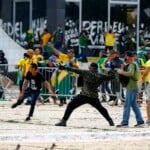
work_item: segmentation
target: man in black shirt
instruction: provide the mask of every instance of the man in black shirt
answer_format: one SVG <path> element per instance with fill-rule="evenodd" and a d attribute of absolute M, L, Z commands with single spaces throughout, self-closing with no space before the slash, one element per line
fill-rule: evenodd
<path fill-rule="evenodd" d="M 26 121 L 30 120 L 33 115 L 34 110 L 36 102 L 37 99 L 40 93 L 40 90 L 42 86 L 42 83 L 44 83 L 48 90 L 50 94 L 54 94 L 53 93 L 52 89 L 50 85 L 38 71 L 38 67 L 37 64 L 33 63 L 31 63 L 29 70 L 25 78 L 22 89 L 20 93 L 19 98 L 16 103 L 14 103 L 11 107 L 13 108 L 17 107 L 17 106 L 22 104 L 24 99 L 27 98 L 31 105 L 29 113 L 26 119 L 24 120 Z"/>
<path fill-rule="evenodd" d="M 58 67 L 63 70 L 64 69 L 74 72 L 81 75 L 83 78 L 83 86 L 80 94 L 79 94 L 73 98 L 70 102 L 67 107 L 64 115 L 62 119 L 59 123 L 55 124 L 57 126 L 66 126 L 66 122 L 69 118 L 74 109 L 75 109 L 80 106 L 87 103 L 91 105 L 97 109 L 103 116 L 108 122 L 110 126 L 114 126 L 113 120 L 112 119 L 109 115 L 107 111 L 101 104 L 98 98 L 98 88 L 100 84 L 104 81 L 109 80 L 111 80 L 115 78 L 115 75 L 111 73 L 108 73 L 108 75 L 103 75 L 98 73 L 98 65 L 95 63 L 91 63 L 89 69 L 90 70 L 83 70 L 72 68 L 62 66 Z"/>

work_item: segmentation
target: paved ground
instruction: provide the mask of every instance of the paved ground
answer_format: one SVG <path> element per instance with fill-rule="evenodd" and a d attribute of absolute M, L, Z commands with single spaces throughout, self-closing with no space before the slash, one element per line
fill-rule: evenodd
<path fill-rule="evenodd" d="M 0 101 L 0 150 L 16 150 L 19 143 L 18 149 L 23 150 L 53 149 L 72 150 L 121 150 L 126 150 L 130 149 L 134 150 L 150 150 L 150 134 L 149 127 L 145 125 L 143 128 L 135 128 L 133 127 L 136 123 L 133 112 L 131 113 L 130 126 L 129 128 L 123 128 L 119 129 L 115 127 L 110 127 L 103 117 L 93 108 L 89 105 L 85 105 L 79 108 L 75 111 L 73 113 L 67 124 L 67 127 L 57 127 L 53 125 L 60 120 L 63 114 L 66 106 L 60 107 L 51 103 L 43 104 L 38 103 L 35 110 L 34 116 L 31 121 L 27 122 L 23 122 L 29 110 L 29 106 L 23 105 L 13 110 L 10 107 L 14 100 L 10 101 Z M 121 119 L 122 113 L 122 106 L 110 106 L 104 102 L 104 105 L 109 111 L 116 124 L 119 124 Z M 145 104 L 142 104 L 141 110 L 145 119 L 146 119 Z"/>

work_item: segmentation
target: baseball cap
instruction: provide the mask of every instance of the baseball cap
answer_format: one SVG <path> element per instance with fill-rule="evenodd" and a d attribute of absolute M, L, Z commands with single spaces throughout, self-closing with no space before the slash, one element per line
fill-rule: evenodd
<path fill-rule="evenodd" d="M 135 56 L 134 55 L 132 52 L 128 51 L 127 53 L 126 51 L 126 56 L 131 57 Z"/>

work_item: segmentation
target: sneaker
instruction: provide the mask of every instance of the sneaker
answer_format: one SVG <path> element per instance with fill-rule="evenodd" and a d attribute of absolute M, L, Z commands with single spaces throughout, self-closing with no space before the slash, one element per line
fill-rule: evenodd
<path fill-rule="evenodd" d="M 25 105 L 31 105 L 30 101 L 27 101 L 26 100 Z"/>
<path fill-rule="evenodd" d="M 18 105 L 19 104 L 15 103 L 10 107 L 12 108 L 16 108 Z"/>
<path fill-rule="evenodd" d="M 114 120 L 110 120 L 109 123 L 110 126 L 114 126 L 115 125 L 113 121 Z"/>
<path fill-rule="evenodd" d="M 143 127 L 144 123 L 144 121 L 140 123 L 138 123 L 135 125 L 133 126 L 136 127 Z"/>
<path fill-rule="evenodd" d="M 25 120 L 26 121 L 30 121 L 32 119 L 28 116 Z"/>
<path fill-rule="evenodd" d="M 119 128 L 124 128 L 128 127 L 128 124 L 120 124 L 115 127 Z"/>
<path fill-rule="evenodd" d="M 10 107 L 12 108 L 16 108 L 17 106 L 22 104 L 23 102 L 23 100 L 19 100 Z"/>
<path fill-rule="evenodd" d="M 59 106 L 63 106 L 63 103 L 60 103 Z"/>
<path fill-rule="evenodd" d="M 55 124 L 55 126 L 64 126 L 65 128 L 66 124 L 66 121 L 62 120 L 61 121 Z"/>

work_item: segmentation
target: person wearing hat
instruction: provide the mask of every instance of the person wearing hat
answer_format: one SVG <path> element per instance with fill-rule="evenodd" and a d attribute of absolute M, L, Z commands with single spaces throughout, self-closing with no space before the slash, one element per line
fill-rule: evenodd
<path fill-rule="evenodd" d="M 101 114 L 108 122 L 110 126 L 114 126 L 114 123 L 108 112 L 101 104 L 98 98 L 98 88 L 99 86 L 103 81 L 112 80 L 115 78 L 115 75 L 111 73 L 112 74 L 105 75 L 98 73 L 98 65 L 95 63 L 91 63 L 89 67 L 89 70 L 85 70 L 77 69 L 70 67 L 60 66 L 59 69 L 74 72 L 82 76 L 83 78 L 83 86 L 81 91 L 80 94 L 77 95 L 71 100 L 66 109 L 63 117 L 60 122 L 57 123 L 56 126 L 66 126 L 66 123 L 70 116 L 73 111 L 80 106 L 84 104 L 89 104 L 91 105 L 98 110 Z"/>
<path fill-rule="evenodd" d="M 146 94 L 146 106 L 147 104 L 146 108 L 147 116 L 147 121 L 146 122 L 149 126 L 150 124 L 150 51 L 147 51 L 145 54 L 148 59 L 148 60 L 145 65 L 145 68 L 143 72 L 142 81 L 144 83 L 146 83 L 145 96 Z"/>
<path fill-rule="evenodd" d="M 118 69 L 117 72 L 119 74 L 129 77 L 129 82 L 127 83 L 126 90 L 126 96 L 124 105 L 123 116 L 121 123 L 118 125 L 116 126 L 119 127 L 128 127 L 129 124 L 130 110 L 132 108 L 135 114 L 137 123 L 135 126 L 136 127 L 138 127 L 144 125 L 144 121 L 141 112 L 137 103 L 138 84 L 138 69 L 137 65 L 134 61 L 133 57 L 133 53 L 131 52 L 127 52 L 125 56 L 126 62 L 128 64 L 127 71 L 125 71 L 122 69 Z"/>
<path fill-rule="evenodd" d="M 69 98 L 63 95 L 69 95 L 70 90 L 74 88 L 75 78 L 75 74 L 72 74 L 65 71 L 59 71 L 58 74 L 58 79 L 61 76 L 63 76 L 63 78 L 61 78 L 61 80 L 58 85 L 59 93 L 61 96 L 57 97 L 60 99 L 60 103 L 59 106 L 63 106 L 63 104 L 66 104 L 66 99 Z M 58 62 L 59 63 L 66 66 L 70 67 L 79 68 L 79 64 L 77 59 L 74 56 L 73 49 L 68 49 L 65 54 L 61 52 L 55 48 L 54 48 L 53 44 L 50 43 L 49 45 L 53 52 L 58 58 L 57 60 Z M 73 80 L 73 84 L 72 82 Z"/>

